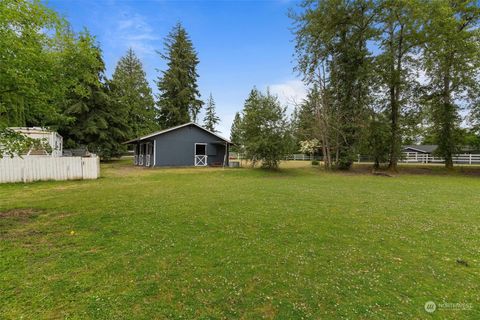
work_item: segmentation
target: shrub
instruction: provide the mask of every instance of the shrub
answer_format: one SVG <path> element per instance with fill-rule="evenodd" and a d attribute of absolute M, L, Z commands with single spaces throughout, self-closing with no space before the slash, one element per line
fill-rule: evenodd
<path fill-rule="evenodd" d="M 319 161 L 318 160 L 314 160 L 310 163 L 315 166 L 318 165 L 319 165 Z"/>

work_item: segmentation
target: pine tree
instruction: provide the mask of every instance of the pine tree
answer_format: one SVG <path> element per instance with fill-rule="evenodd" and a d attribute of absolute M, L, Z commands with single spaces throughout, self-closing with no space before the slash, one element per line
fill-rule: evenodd
<path fill-rule="evenodd" d="M 158 99 L 159 115 L 159 123 L 162 128 L 166 128 L 182 124 L 192 120 L 196 122 L 198 114 L 203 104 L 200 98 L 200 94 L 198 90 L 197 81 L 198 76 L 197 72 L 198 58 L 192 43 L 186 31 L 179 22 L 169 34 L 165 42 L 165 53 L 160 53 L 161 57 L 167 61 L 167 70 L 162 72 L 162 77 L 159 77 L 157 83 L 159 91 Z"/>
<path fill-rule="evenodd" d="M 230 139 L 233 144 L 234 144 L 231 149 L 232 151 L 239 152 L 242 150 L 242 130 L 241 132 L 242 118 L 240 112 L 236 112 L 231 128 L 230 133 Z"/>
<path fill-rule="evenodd" d="M 69 74 L 69 87 L 65 102 L 64 113 L 70 119 L 70 123 L 61 126 L 59 132 L 64 138 L 65 147 L 70 148 L 85 146 L 91 151 L 106 159 L 120 155 L 125 149 L 121 143 L 126 140 L 128 131 L 127 118 L 127 111 L 121 108 L 116 108 L 110 97 L 110 89 L 104 74 L 105 66 L 101 55 L 101 51 L 88 31 L 83 31 L 77 40 L 71 43 L 64 57 L 65 72 Z"/>
<path fill-rule="evenodd" d="M 215 103 L 212 94 L 210 94 L 209 98 L 207 101 L 206 109 L 205 110 L 206 112 L 204 120 L 204 127 L 209 130 L 213 132 L 218 132 L 216 129 L 216 125 L 219 123 L 220 119 L 216 114 L 215 109 Z"/>
<path fill-rule="evenodd" d="M 127 114 L 127 123 L 130 129 L 128 134 L 128 138 L 138 137 L 153 131 L 159 127 L 156 121 L 156 111 L 151 89 L 146 79 L 146 75 L 141 62 L 132 49 L 130 48 L 125 55 L 119 61 L 117 65 L 110 84 L 113 102 L 117 108 L 125 109 Z"/>
<path fill-rule="evenodd" d="M 242 144 L 245 152 L 245 156 L 255 165 L 257 161 L 261 161 L 262 167 L 269 168 L 277 168 L 281 159 L 285 156 L 291 144 L 290 139 L 289 125 L 286 119 L 285 110 L 280 104 L 277 97 L 272 95 L 268 92 L 263 94 L 254 88 L 245 102 L 241 124 Z"/>
<path fill-rule="evenodd" d="M 316 124 L 315 103 L 315 99 L 318 98 L 313 96 L 319 91 L 315 87 L 309 91 L 306 98 L 300 105 L 295 108 L 294 113 L 294 117 L 295 135 L 298 141 L 310 140 L 316 138 L 314 133 Z"/>

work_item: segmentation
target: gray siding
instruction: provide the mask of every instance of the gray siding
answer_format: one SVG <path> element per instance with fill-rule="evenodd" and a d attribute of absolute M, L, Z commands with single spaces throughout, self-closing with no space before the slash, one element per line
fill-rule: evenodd
<path fill-rule="evenodd" d="M 155 166 L 194 166 L 195 143 L 207 143 L 208 166 L 214 163 L 223 163 L 225 152 L 225 146 L 221 139 L 193 125 L 191 125 L 165 133 L 155 137 Z"/>

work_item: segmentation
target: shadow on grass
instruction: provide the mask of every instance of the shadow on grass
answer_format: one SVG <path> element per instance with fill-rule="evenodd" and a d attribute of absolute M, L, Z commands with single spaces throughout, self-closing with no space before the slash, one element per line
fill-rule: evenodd
<path fill-rule="evenodd" d="M 131 158 L 123 158 L 102 161 L 102 169 L 105 169 L 107 178 L 112 172 L 114 176 L 124 176 L 147 175 L 150 173 L 176 173 L 180 174 L 207 173 L 211 173 L 222 172 L 236 174 L 246 174 L 247 170 L 251 174 L 266 177 L 273 177 L 277 178 L 302 176 L 316 174 L 361 175 L 393 176 L 406 175 L 456 176 L 465 176 L 480 177 L 480 166 L 475 165 L 455 166 L 452 170 L 446 169 L 443 165 L 427 164 L 399 164 L 397 172 L 392 173 L 385 169 L 373 170 L 373 164 L 367 163 L 355 163 L 350 170 L 326 170 L 322 163 L 318 165 L 312 165 L 310 161 L 282 161 L 280 167 L 274 169 L 257 166 L 253 168 L 247 163 L 243 163 L 243 166 L 239 168 L 219 167 L 159 167 L 153 168 L 134 166 Z"/>

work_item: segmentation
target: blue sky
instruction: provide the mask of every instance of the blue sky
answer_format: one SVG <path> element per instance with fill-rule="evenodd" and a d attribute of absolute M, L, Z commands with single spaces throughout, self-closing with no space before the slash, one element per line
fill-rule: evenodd
<path fill-rule="evenodd" d="M 198 67 L 200 91 L 204 100 L 212 93 L 216 102 L 217 111 L 222 121 L 218 129 L 227 137 L 236 111 L 240 111 L 249 92 L 254 85 L 263 90 L 269 87 L 272 92 L 277 94 L 282 102 L 291 107 L 292 101 L 300 100 L 305 93 L 301 82 L 293 71 L 293 36 L 290 30 L 291 22 L 287 15 L 288 9 L 296 6 L 294 1 L 280 1 L 129 1 L 107 0 L 51 0 L 44 2 L 65 17 L 72 25 L 75 31 L 79 31 L 86 27 L 95 35 L 102 48 L 107 68 L 107 76 L 111 75 L 119 58 L 124 54 L 129 47 L 133 48 L 142 61 L 152 88 L 156 93 L 155 79 L 166 66 L 155 50 L 163 50 L 163 40 L 177 21 L 181 22 L 187 30 L 198 53 L 200 63 Z"/>

